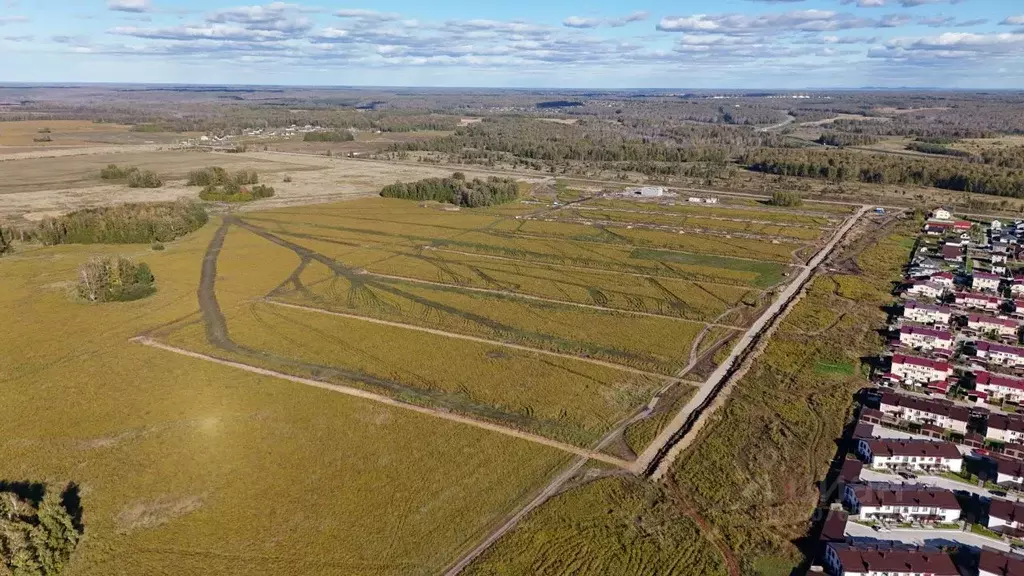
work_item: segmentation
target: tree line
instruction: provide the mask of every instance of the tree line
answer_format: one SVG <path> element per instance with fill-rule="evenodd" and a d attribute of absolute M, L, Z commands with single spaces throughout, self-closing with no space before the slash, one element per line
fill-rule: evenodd
<path fill-rule="evenodd" d="M 208 215 L 202 207 L 194 202 L 181 200 L 176 202 L 123 204 L 114 206 L 84 209 L 61 216 L 44 219 L 27 232 L 28 237 L 46 245 L 69 244 L 110 244 L 166 242 L 186 235 L 200 228 L 208 222 Z"/>
<path fill-rule="evenodd" d="M 825 179 L 833 181 L 857 181 L 866 183 L 928 186 L 945 189 L 1019 198 L 1024 196 L 1024 173 L 998 167 L 951 160 L 885 155 L 870 155 L 839 150 L 777 150 L 757 150 L 743 155 L 739 161 L 750 170 L 779 175 Z"/>
<path fill-rule="evenodd" d="M 130 188 L 158 188 L 162 186 L 163 182 L 160 176 L 150 170 L 141 170 L 137 167 L 133 166 L 122 168 L 115 164 L 109 164 L 108 166 L 100 170 L 100 178 L 106 180 L 125 180 L 127 184 Z"/>
<path fill-rule="evenodd" d="M 507 203 L 518 197 L 519 186 L 516 180 L 509 178 L 490 177 L 486 180 L 477 179 L 469 180 L 460 172 L 454 172 L 450 178 L 429 178 L 409 183 L 398 182 L 384 187 L 380 193 L 381 197 L 420 200 L 430 200 L 472 208 Z"/>
<path fill-rule="evenodd" d="M 347 142 L 355 140 L 354 136 L 351 132 L 346 130 L 347 131 L 315 132 L 306 132 L 302 140 L 305 142 Z"/>

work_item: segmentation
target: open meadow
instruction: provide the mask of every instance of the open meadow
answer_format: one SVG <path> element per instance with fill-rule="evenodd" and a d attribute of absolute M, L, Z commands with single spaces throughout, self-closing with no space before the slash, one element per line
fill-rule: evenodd
<path fill-rule="evenodd" d="M 366 198 L 309 206 L 300 186 L 322 186 L 321 195 L 362 195 L 394 178 L 441 174 L 439 168 L 400 166 L 388 173 L 380 163 L 267 153 L 143 152 L 9 161 L 5 165 L 36 166 L 19 176 L 62 213 L 98 189 L 115 198 L 115 186 L 89 183 L 105 163 L 135 164 L 177 178 L 207 164 L 237 170 L 258 164 L 262 181 L 281 188 L 281 195 L 212 217 L 206 226 L 157 250 L 145 245 L 18 246 L 0 261 L 0 305 L 19 314 L 0 339 L 15 361 L 0 363 L 0 403 L 14 408 L 0 426 L 0 477 L 78 483 L 83 497 L 86 537 L 73 559 L 73 574 L 247 574 L 260 569 L 280 574 L 436 574 L 451 564 L 551 480 L 575 456 L 590 457 L 611 469 L 627 468 L 698 386 L 701 372 L 713 367 L 803 261 L 799 253 L 816 251 L 842 218 L 833 213 L 804 211 L 793 223 L 777 217 L 753 218 L 770 210 L 720 207 L 681 215 L 670 206 L 643 206 L 642 214 L 605 207 L 609 223 L 578 224 L 573 210 L 524 202 L 471 210 L 398 199 Z M 637 483 L 619 489 L 614 479 L 590 487 L 566 510 L 611 498 L 621 509 L 612 526 L 595 529 L 603 541 L 654 550 L 662 540 L 679 544 L 667 557 L 682 575 L 690 564 L 720 574 L 723 557 L 703 544 L 696 522 L 671 523 L 671 502 L 641 512 L 657 494 Z M 79 265 L 98 254 L 125 255 L 147 263 L 156 277 L 156 294 L 133 302 L 88 305 L 72 295 Z M 643 569 L 655 560 L 609 554 L 586 564 L 593 570 Z M 647 518 L 657 533 L 620 534 L 633 509 Z M 679 219 L 698 220 L 700 230 L 643 229 Z M 195 194 L 174 181 L 158 191 L 132 190 L 135 195 Z M 569 543 L 577 521 L 562 518 L 563 543 Z M 737 231 L 782 239 L 775 242 L 737 236 Z M 9 191 L 0 198 L 24 200 L 28 192 Z M 495 573 L 513 573 L 526 566 L 512 563 Z M 554 573 L 571 573 L 574 561 Z"/>

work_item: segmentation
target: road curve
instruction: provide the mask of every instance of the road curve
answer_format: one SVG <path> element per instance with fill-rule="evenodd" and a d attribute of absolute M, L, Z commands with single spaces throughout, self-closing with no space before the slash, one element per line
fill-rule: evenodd
<path fill-rule="evenodd" d="M 647 475 L 656 480 L 661 479 L 684 448 L 682 441 L 695 422 L 713 403 L 715 398 L 727 381 L 734 365 L 758 340 L 760 335 L 772 325 L 780 321 L 786 308 L 813 275 L 816 269 L 835 249 L 844 236 L 872 206 L 863 206 L 844 223 L 825 247 L 818 252 L 808 264 L 754 323 L 741 338 L 725 361 L 719 365 L 694 396 L 677 414 L 648 447 L 631 465 L 632 471 L 639 475 Z"/>

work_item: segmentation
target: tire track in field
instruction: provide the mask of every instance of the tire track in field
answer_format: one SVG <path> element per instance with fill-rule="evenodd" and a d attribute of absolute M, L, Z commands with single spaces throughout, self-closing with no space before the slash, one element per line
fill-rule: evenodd
<path fill-rule="evenodd" d="M 452 289 L 494 294 L 502 296 L 539 301 L 608 312 L 619 313 L 664 319 L 696 324 L 703 324 L 733 329 L 742 329 L 741 327 L 703 322 L 676 316 L 671 316 L 628 309 L 614 308 L 603 306 L 555 299 L 525 294 L 518 292 L 457 285 L 408 277 L 364 271 L 359 274 L 390 280 L 437 286 Z M 676 296 L 657 283 L 657 287 L 678 300 Z"/>
<path fill-rule="evenodd" d="M 447 411 L 406 403 L 387 396 L 356 388 L 288 374 L 239 362 L 224 359 L 164 344 L 140 335 L 131 341 L 147 346 L 261 375 L 268 376 L 376 402 L 394 407 L 412 411 L 498 433 L 554 448 L 587 459 L 597 460 L 621 468 L 628 468 L 629 462 L 595 451 L 589 450 L 512 428 L 478 420 Z"/>
<path fill-rule="evenodd" d="M 416 325 L 378 319 L 370 317 L 284 302 L 267 298 L 265 302 L 269 304 L 308 312 L 340 317 L 393 327 L 423 332 L 429 334 L 507 348 L 532 353 L 551 356 L 594 364 L 609 368 L 655 378 L 674 381 L 679 379 L 672 376 L 647 371 L 594 358 L 588 358 L 511 343 L 488 339 L 442 330 L 423 327 Z"/>

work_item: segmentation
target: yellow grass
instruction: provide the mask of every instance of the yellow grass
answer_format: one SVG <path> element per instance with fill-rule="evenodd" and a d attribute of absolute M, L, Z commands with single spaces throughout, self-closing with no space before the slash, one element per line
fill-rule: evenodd
<path fill-rule="evenodd" d="M 103 124 L 80 120 L 35 120 L 25 121 L 0 122 L 0 146 L 41 146 L 80 145 L 89 144 L 88 139 L 91 134 L 118 132 L 127 132 L 131 126 L 112 124 Z M 54 141 L 50 142 L 35 142 L 34 139 L 47 135 Z M 46 129 L 51 132 L 45 134 L 39 132 Z"/>
<path fill-rule="evenodd" d="M 146 329 L 195 316 L 200 260 L 216 226 L 212 225 L 158 253 L 143 247 L 70 246 L 26 251 L 0 259 L 0 351 L 0 403 L 6 411 L 0 422 L 0 478 L 11 480 L 76 481 L 82 488 L 86 533 L 68 573 L 110 576 L 149 574 L 201 575 L 216 574 L 436 574 L 567 460 L 560 452 L 480 430 L 179 356 L 129 343 L 128 338 Z M 70 301 L 65 293 L 79 263 L 95 253 L 126 253 L 148 262 L 157 276 L 158 293 L 138 302 L 92 306 Z M 222 272 L 239 280 L 245 268 L 226 266 Z M 232 288 L 221 297 L 244 299 L 246 295 Z"/>

